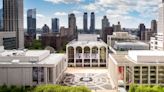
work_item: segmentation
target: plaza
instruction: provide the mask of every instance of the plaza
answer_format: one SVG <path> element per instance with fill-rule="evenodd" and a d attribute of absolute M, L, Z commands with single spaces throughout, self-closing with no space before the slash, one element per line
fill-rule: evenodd
<path fill-rule="evenodd" d="M 94 91 L 96 90 L 97 91 L 108 90 L 107 92 L 111 92 L 109 91 L 114 90 L 114 84 L 113 86 L 112 81 L 109 74 L 108 70 L 105 68 L 67 68 L 67 69 L 64 74 L 62 81 L 60 83 L 61 85 L 70 86 L 85 86 L 89 88 Z"/>

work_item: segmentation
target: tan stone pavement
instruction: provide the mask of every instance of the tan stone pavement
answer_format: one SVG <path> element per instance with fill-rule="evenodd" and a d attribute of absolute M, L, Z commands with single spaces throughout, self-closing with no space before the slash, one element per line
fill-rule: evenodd
<path fill-rule="evenodd" d="M 109 73 L 107 69 L 108 68 L 66 68 L 68 69 L 64 72 L 69 73 Z M 92 92 L 119 92 L 116 90 L 95 90 L 97 91 L 93 90 Z"/>

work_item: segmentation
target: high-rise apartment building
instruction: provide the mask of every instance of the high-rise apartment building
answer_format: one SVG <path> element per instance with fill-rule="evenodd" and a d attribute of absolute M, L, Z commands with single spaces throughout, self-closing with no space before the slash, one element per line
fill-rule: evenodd
<path fill-rule="evenodd" d="M 68 15 L 68 25 L 70 29 L 71 33 L 69 34 L 75 37 L 77 37 L 77 33 L 78 35 L 77 31 L 76 18 L 75 14 L 72 13 Z"/>
<path fill-rule="evenodd" d="M 103 33 L 106 28 L 110 27 L 110 24 L 108 19 L 107 16 L 104 16 L 102 20 L 102 31 L 100 33 L 101 39 L 103 37 Z"/>
<path fill-rule="evenodd" d="M 27 12 L 27 31 L 28 35 L 33 37 L 34 39 L 36 35 L 36 9 L 29 9 Z"/>
<path fill-rule="evenodd" d="M 89 23 L 91 23 L 90 27 L 90 31 L 91 33 L 95 33 L 95 13 L 93 11 L 91 14 L 91 22 Z"/>
<path fill-rule="evenodd" d="M 139 32 L 138 30 L 138 36 L 140 39 L 141 40 L 145 40 L 145 36 L 144 38 L 145 34 L 145 32 L 146 28 L 144 24 L 142 23 L 141 23 L 138 28 Z"/>
<path fill-rule="evenodd" d="M 59 19 L 57 18 L 52 18 L 52 32 L 57 33 L 59 33 Z"/>
<path fill-rule="evenodd" d="M 85 33 L 89 33 L 88 30 L 88 15 L 86 11 L 83 16 L 83 29 Z"/>
<path fill-rule="evenodd" d="M 3 31 L 5 32 L 1 32 L 0 35 L 1 39 L 0 37 L 0 44 L 3 45 L 4 45 L 5 49 L 17 49 L 24 48 L 24 33 L 23 12 L 23 0 L 3 0 L 3 28 L 4 28 Z"/>
<path fill-rule="evenodd" d="M 151 31 L 155 33 L 157 33 L 157 21 L 156 20 L 152 20 L 151 23 Z"/>
<path fill-rule="evenodd" d="M 3 31 L 3 9 L 0 9 L 0 31 Z"/>

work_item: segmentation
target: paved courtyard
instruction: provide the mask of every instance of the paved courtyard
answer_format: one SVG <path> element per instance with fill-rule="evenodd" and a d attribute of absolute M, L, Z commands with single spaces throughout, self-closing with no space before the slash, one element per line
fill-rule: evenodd
<path fill-rule="evenodd" d="M 65 75 L 62 81 L 61 82 L 62 85 L 71 86 L 86 86 L 93 90 L 112 90 L 112 88 L 110 80 L 107 69 L 98 69 L 94 68 L 96 69 L 92 68 L 90 69 L 78 68 L 68 68 L 65 73 Z"/>

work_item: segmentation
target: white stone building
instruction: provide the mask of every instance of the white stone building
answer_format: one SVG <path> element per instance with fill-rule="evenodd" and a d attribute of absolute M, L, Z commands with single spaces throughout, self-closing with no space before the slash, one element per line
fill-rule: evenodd
<path fill-rule="evenodd" d="M 138 42 L 138 37 L 137 37 L 133 35 L 131 35 L 127 32 L 114 32 L 113 35 L 108 35 L 107 39 L 107 43 L 109 47 L 114 49 L 117 50 L 121 51 L 136 50 L 149 50 L 150 48 L 149 49 L 149 44 L 139 41 Z"/>
<path fill-rule="evenodd" d="M 70 67 L 106 67 L 108 64 L 108 47 L 103 41 L 99 40 L 97 35 L 93 35 L 81 34 L 78 39 L 73 41 L 68 44 L 67 45 L 66 49 L 68 65 Z"/>
<path fill-rule="evenodd" d="M 155 37 L 151 37 L 150 46 L 151 46 L 151 50 L 164 50 L 164 3 L 162 0 L 162 2 L 159 6 L 159 11 L 158 24 L 157 35 Z"/>
<path fill-rule="evenodd" d="M 34 86 L 40 84 L 55 84 L 59 82 L 62 77 L 67 65 L 66 64 L 66 56 L 63 54 L 50 54 L 50 51 L 46 50 L 4 50 L 3 47 L 0 47 L 0 85 L 6 84 L 7 85 L 17 85 L 30 86 Z"/>
<path fill-rule="evenodd" d="M 136 41 L 134 40 L 139 39 L 135 36 L 131 35 L 127 32 L 113 32 L 113 35 L 108 35 L 107 40 L 107 42 L 108 46 L 113 47 L 115 44 L 115 42 L 123 42 Z"/>
<path fill-rule="evenodd" d="M 164 85 L 164 79 L 163 81 L 164 75 L 164 51 L 155 51 L 143 50 L 141 51 L 129 51 L 128 54 L 109 54 L 109 65 L 110 65 L 109 69 L 111 77 L 113 80 L 115 85 L 117 85 L 127 87 L 132 83 L 138 84 L 149 85 Z M 121 83 L 123 84 L 120 84 Z"/>

